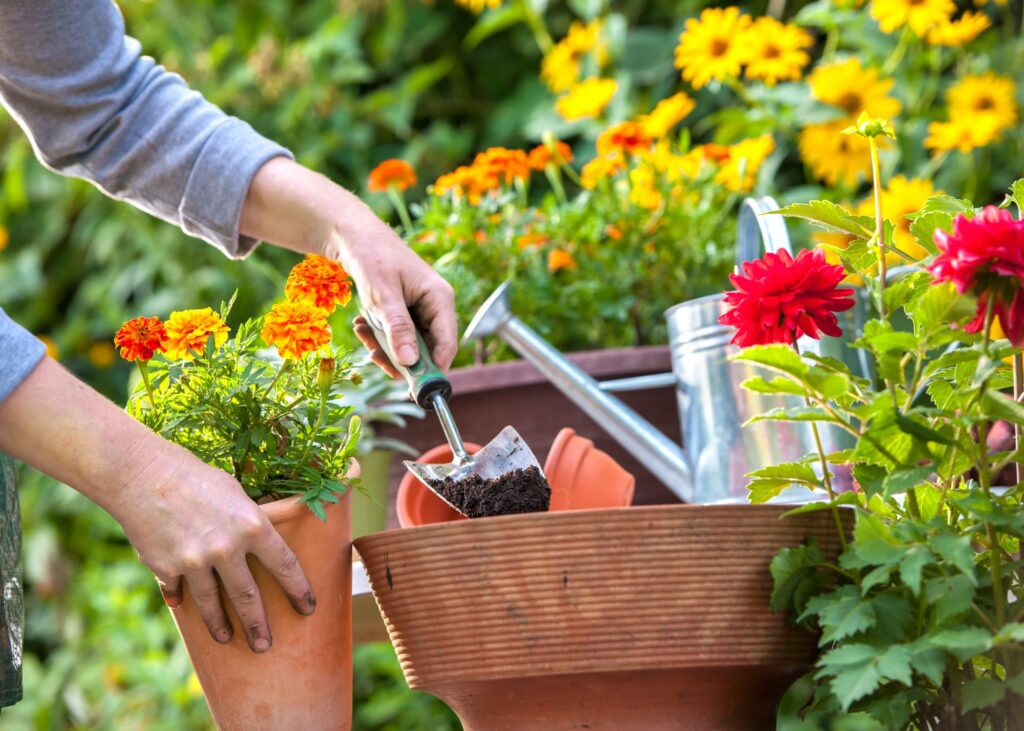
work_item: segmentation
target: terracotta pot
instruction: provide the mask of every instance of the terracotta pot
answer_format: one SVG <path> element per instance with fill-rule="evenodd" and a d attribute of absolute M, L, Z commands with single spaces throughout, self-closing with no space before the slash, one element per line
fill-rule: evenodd
<path fill-rule="evenodd" d="M 544 467 L 544 471 L 552 491 L 550 511 L 626 507 L 631 504 L 635 487 L 635 478 L 606 453 L 595 448 L 592 440 L 579 436 L 573 429 L 564 428 L 558 434 L 549 451 Z"/>
<path fill-rule="evenodd" d="M 420 482 L 417 478 L 407 471 L 403 464 L 404 474 L 400 482 L 396 500 L 396 511 L 400 527 L 411 527 L 468 519 L 450 506 Z M 453 462 L 453 453 L 448 443 L 431 448 L 416 459 L 417 462 L 437 464 L 449 463 Z M 480 445 L 465 441 L 464 446 L 469 454 L 474 454 L 482 449 Z"/>
<path fill-rule="evenodd" d="M 560 429 L 569 427 L 593 440 L 596 448 L 606 453 L 637 479 L 633 505 L 676 504 L 679 499 L 597 423 L 584 413 L 559 391 L 530 363 L 518 360 L 493 364 L 454 369 L 449 375 L 454 395 L 451 404 L 463 438 L 485 445 L 506 425 L 512 425 L 543 460 L 542 451 L 554 441 Z M 600 350 L 569 354 L 569 359 L 595 378 L 602 380 L 671 372 L 670 350 L 666 345 Z M 676 443 L 682 442 L 676 397 L 671 387 L 616 393 L 619 398 Z M 425 452 L 443 439 L 437 420 L 429 415 L 426 419 L 410 420 L 404 428 L 385 424 L 378 425 L 378 435 L 403 440 L 420 453 Z M 400 459 L 392 463 L 389 485 L 392 501 L 405 472 Z M 399 526 L 394 510 L 389 517 L 389 528 Z"/>
<path fill-rule="evenodd" d="M 307 618 L 296 613 L 277 581 L 252 557 L 248 560 L 265 605 L 274 645 L 266 653 L 256 654 L 249 649 L 233 606 L 222 595 L 234 632 L 230 643 L 222 646 L 212 639 L 186 587 L 183 604 L 171 611 L 198 677 L 217 728 L 224 731 L 348 731 L 351 726 L 352 686 L 351 582 L 350 492 L 337 504 L 327 506 L 327 522 L 322 522 L 295 496 L 260 506 L 299 560 L 318 600 L 315 612 Z"/>
<path fill-rule="evenodd" d="M 781 520 L 782 506 L 692 506 L 682 505 L 610 510 L 550 512 L 471 520 L 379 533 L 355 541 L 410 687 L 436 694 L 455 710 L 467 731 L 593 729 L 699 729 L 703 731 L 763 731 L 774 727 L 776 705 L 790 683 L 810 668 L 816 655 L 816 637 L 792 626 L 768 608 L 772 580 L 767 567 L 778 550 L 814 537 L 828 554 L 835 555 L 838 543 L 831 514 L 822 511 Z"/>

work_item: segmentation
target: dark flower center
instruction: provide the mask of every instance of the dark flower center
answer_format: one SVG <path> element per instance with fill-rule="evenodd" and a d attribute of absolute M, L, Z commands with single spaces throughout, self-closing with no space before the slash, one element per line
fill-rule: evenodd
<path fill-rule="evenodd" d="M 730 46 L 729 40 L 724 38 L 715 38 L 710 45 L 710 55 L 714 57 L 721 57 L 726 55 Z"/>

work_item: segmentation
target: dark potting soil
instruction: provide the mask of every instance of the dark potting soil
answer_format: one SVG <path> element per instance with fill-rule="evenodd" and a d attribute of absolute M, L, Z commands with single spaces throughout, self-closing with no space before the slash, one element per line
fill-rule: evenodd
<path fill-rule="evenodd" d="M 475 474 L 459 480 L 448 478 L 435 484 L 434 489 L 448 502 L 470 518 L 548 511 L 550 506 L 551 490 L 546 479 L 538 467 L 533 466 L 514 470 L 498 478 L 485 479 Z"/>

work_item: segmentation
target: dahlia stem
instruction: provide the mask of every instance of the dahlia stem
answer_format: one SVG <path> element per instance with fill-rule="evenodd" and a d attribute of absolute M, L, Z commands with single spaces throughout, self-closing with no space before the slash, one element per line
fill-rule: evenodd
<path fill-rule="evenodd" d="M 877 241 L 879 256 L 879 307 L 880 315 L 883 320 L 887 319 L 886 305 L 884 300 L 887 272 L 885 240 L 885 224 L 882 207 L 881 196 L 881 181 L 879 152 L 875 136 L 868 139 L 870 149 L 876 224 L 876 230 L 875 234 Z"/>
<path fill-rule="evenodd" d="M 146 391 L 151 404 L 154 410 L 156 409 L 156 405 L 154 396 L 148 371 L 148 362 L 141 360 L 137 360 L 136 362 L 139 368 Z"/>
<path fill-rule="evenodd" d="M 1024 392 L 1024 356 L 1019 352 L 1014 354 L 1013 359 L 1013 387 L 1014 399 L 1019 402 L 1022 392 Z M 1020 424 L 1014 423 L 1014 451 L 1016 452 L 1020 446 L 1021 428 Z M 1018 461 L 1015 465 L 1016 479 L 1018 486 L 1024 478 L 1024 464 Z"/>

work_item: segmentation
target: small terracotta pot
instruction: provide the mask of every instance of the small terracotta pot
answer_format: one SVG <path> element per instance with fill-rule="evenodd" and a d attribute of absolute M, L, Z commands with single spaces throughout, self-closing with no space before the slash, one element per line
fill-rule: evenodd
<path fill-rule="evenodd" d="M 352 596 L 351 587 L 350 492 L 337 504 L 326 505 L 327 521 L 323 523 L 295 496 L 260 506 L 299 560 L 318 600 L 315 612 L 307 618 L 296 613 L 280 586 L 256 559 L 249 557 L 249 564 L 258 585 L 266 609 L 273 642 L 270 650 L 260 655 L 250 651 L 232 604 L 221 594 L 234 630 L 231 642 L 223 646 L 212 639 L 186 587 L 183 603 L 171 611 L 198 677 L 217 728 L 223 731 L 348 731 L 351 727 L 352 693 Z"/>
<path fill-rule="evenodd" d="M 579 436 L 572 428 L 564 428 L 558 434 L 550 450 L 544 466 L 544 471 L 552 491 L 550 511 L 604 508 L 627 507 L 631 504 L 635 487 L 635 478 L 606 453 L 595 448 L 592 440 Z"/>
<path fill-rule="evenodd" d="M 463 520 L 468 519 L 450 506 L 424 485 L 412 474 L 406 471 L 400 482 L 396 498 L 396 510 L 399 523 L 403 528 Z M 416 462 L 436 464 L 451 463 L 454 459 L 452 450 L 447 443 L 430 449 L 415 460 Z M 469 454 L 474 454 L 483 448 L 478 444 L 467 442 L 463 444 Z"/>
<path fill-rule="evenodd" d="M 438 696 L 455 710 L 467 731 L 515 731 L 589 729 L 757 731 L 774 728 L 777 703 L 790 683 L 810 669 L 816 654 L 816 638 L 768 609 L 772 583 L 768 564 L 780 549 L 814 537 L 828 556 L 839 551 L 832 515 L 826 511 L 780 519 L 787 506 L 697 506 L 681 505 L 512 515 L 383 532 L 355 541 L 409 686 Z"/>

